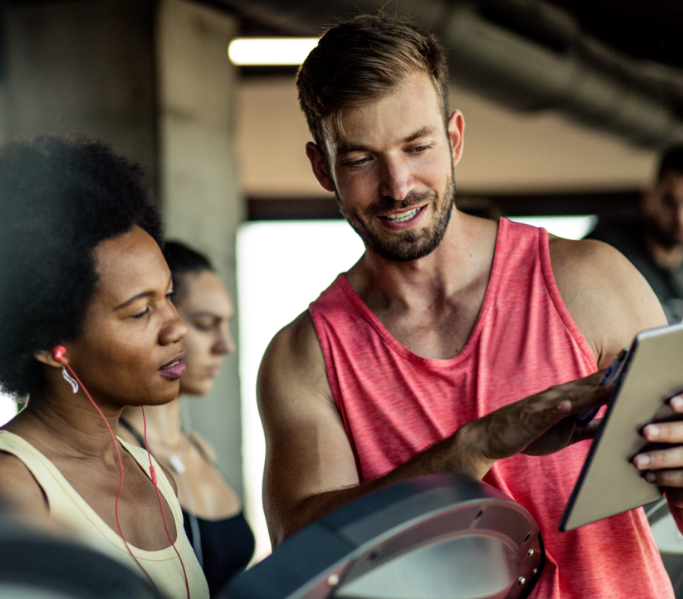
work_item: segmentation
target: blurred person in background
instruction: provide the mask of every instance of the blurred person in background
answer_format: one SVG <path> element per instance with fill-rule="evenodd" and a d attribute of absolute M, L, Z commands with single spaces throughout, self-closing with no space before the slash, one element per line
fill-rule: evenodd
<path fill-rule="evenodd" d="M 204 396 L 210 392 L 225 355 L 234 354 L 235 344 L 229 330 L 234 311 L 230 297 L 207 257 L 176 241 L 169 241 L 165 247 L 165 255 L 172 273 L 174 290 L 173 300 L 179 315 L 189 328 L 184 340 L 186 372 L 180 381 L 180 397 L 168 404 L 146 408 L 148 444 L 150 450 L 157 460 L 173 473 L 177 483 L 186 531 L 207 578 L 211 595 L 215 596 L 233 576 L 242 571 L 251 559 L 254 549 L 254 536 L 245 519 L 239 499 L 218 468 L 214 452 L 207 441 L 191 429 L 185 396 Z M 119 431 L 122 437 L 144 447 L 142 410 L 137 407 L 124 410 Z"/>
<path fill-rule="evenodd" d="M 669 322 L 677 322 L 683 320 L 683 146 L 675 146 L 664 152 L 661 158 L 654 186 L 643 192 L 638 212 L 601 218 L 595 228 L 586 238 L 604 241 L 616 248 L 630 260 L 647 280 L 660 301 Z"/>
<path fill-rule="evenodd" d="M 126 406 L 161 405 L 177 398 L 184 369 L 182 341 L 188 331 L 170 300 L 172 289 L 171 273 L 162 254 L 161 220 L 147 190 L 142 169 L 99 142 L 46 135 L 33 141 L 8 143 L 0 151 L 0 388 L 14 397 L 28 398 L 25 408 L 0 430 L 0 487 L 7 501 L 22 506 L 22 513 L 39 519 L 48 515 L 70 527 L 95 548 L 142 574 L 168 599 L 201 599 L 209 596 L 206 580 L 184 531 L 182 514 L 172 479 L 147 452 L 113 437 L 122 411 Z"/>

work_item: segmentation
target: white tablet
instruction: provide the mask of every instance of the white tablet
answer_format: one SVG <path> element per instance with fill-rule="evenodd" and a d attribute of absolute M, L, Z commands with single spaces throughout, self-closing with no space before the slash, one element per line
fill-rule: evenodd
<path fill-rule="evenodd" d="M 650 445 L 640 433 L 643 427 L 650 422 L 681 419 L 680 415 L 674 414 L 666 402 L 671 397 L 683 391 L 683 322 L 642 332 L 637 335 L 630 350 L 614 392 L 559 525 L 559 530 L 566 531 L 649 503 L 661 497 L 662 490 L 644 480 L 643 475 L 632 463 L 632 458 Z"/>

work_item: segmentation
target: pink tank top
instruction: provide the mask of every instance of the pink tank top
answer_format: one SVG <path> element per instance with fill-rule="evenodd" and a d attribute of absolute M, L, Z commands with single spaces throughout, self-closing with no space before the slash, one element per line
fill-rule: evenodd
<path fill-rule="evenodd" d="M 446 437 L 467 422 L 551 386 L 596 372 L 596 360 L 563 304 L 552 275 L 547 231 L 501 219 L 490 281 L 478 319 L 464 348 L 452 359 L 427 359 L 416 355 L 395 340 L 353 290 L 343 274 L 308 308 L 323 352 L 331 390 L 356 458 L 361 481 L 382 476 L 430 445 Z M 541 528 L 547 552 L 547 564 L 531 597 L 546 598 L 674 598 L 671 583 L 663 567 L 642 508 L 561 534 L 556 528 L 589 449 L 589 442 L 581 442 L 549 456 L 539 457 L 521 455 L 498 461 L 484 479 L 529 510 Z"/>

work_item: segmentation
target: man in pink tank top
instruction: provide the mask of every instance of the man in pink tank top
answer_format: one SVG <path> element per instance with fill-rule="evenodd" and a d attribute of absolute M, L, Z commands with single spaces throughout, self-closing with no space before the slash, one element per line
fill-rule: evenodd
<path fill-rule="evenodd" d="M 276 335 L 263 358 L 258 381 L 259 403 L 267 441 L 264 500 L 271 537 L 275 543 L 329 511 L 369 491 L 419 474 L 460 472 L 494 484 L 524 506 L 538 519 L 546 544 L 548 561 L 532 597 L 674 597 L 641 508 L 564 534 L 556 528 L 584 459 L 596 424 L 579 425 L 574 415 L 606 402 L 612 389 L 598 386 L 598 374 L 640 330 L 666 324 L 656 297 L 636 270 L 615 250 L 599 242 L 563 240 L 531 227 L 470 217 L 454 207 L 454 169 L 463 151 L 464 115 L 449 110 L 446 60 L 436 37 L 399 18 L 360 17 L 329 29 L 302 66 L 297 79 L 300 101 L 315 141 L 305 149 L 319 184 L 336 195 L 340 209 L 367 247 L 359 262 L 335 281 L 308 310 Z M 678 448 L 639 456 L 634 461 L 652 483 L 665 486 L 676 522 L 683 522 L 683 458 Z M 650 440 L 683 442 L 682 424 L 669 423 L 644 429 Z M 676 397 L 671 406 L 683 414 L 683 397 Z"/>

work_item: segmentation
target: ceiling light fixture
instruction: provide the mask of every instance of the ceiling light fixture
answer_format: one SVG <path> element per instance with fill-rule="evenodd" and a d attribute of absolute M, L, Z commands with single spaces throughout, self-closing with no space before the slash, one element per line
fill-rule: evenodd
<path fill-rule="evenodd" d="M 300 65 L 309 53 L 317 44 L 319 38 L 234 38 L 228 46 L 228 55 L 231 62 L 238 66 L 275 66 Z"/>

